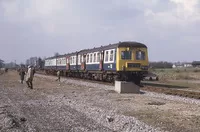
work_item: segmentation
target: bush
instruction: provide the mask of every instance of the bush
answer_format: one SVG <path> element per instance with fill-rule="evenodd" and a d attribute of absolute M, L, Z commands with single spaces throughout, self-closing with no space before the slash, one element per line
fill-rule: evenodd
<path fill-rule="evenodd" d="M 189 76 L 191 75 L 185 74 L 187 75 L 181 74 L 179 75 L 178 75 L 176 79 L 181 79 L 188 80 L 192 80 L 196 78 Z"/>
<path fill-rule="evenodd" d="M 200 72 L 200 70 L 198 69 L 196 69 L 192 72 Z"/>
<path fill-rule="evenodd" d="M 160 72 L 164 72 L 166 70 L 162 69 L 161 68 Z"/>

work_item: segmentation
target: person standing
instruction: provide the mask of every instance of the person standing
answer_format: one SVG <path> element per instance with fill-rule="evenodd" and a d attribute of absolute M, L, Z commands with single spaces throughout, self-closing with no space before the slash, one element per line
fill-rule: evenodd
<path fill-rule="evenodd" d="M 35 67 L 31 69 L 33 69 L 33 77 L 36 72 Z"/>
<path fill-rule="evenodd" d="M 59 81 L 60 83 L 60 71 L 58 69 L 57 74 L 58 79 L 55 81 Z"/>
<path fill-rule="evenodd" d="M 21 68 L 19 73 L 21 81 L 22 85 L 23 83 L 25 74 L 25 70 L 24 72 L 23 68 Z"/>
<path fill-rule="evenodd" d="M 28 70 L 26 76 L 26 82 L 29 88 L 30 87 L 32 90 L 33 88 L 33 83 L 32 85 L 33 77 L 33 70 L 31 66 L 28 66 Z"/>

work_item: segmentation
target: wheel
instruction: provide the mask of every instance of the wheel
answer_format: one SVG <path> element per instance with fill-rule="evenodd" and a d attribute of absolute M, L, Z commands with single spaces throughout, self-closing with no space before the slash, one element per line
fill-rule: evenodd
<path fill-rule="evenodd" d="M 134 82 L 136 85 L 140 85 L 141 83 L 141 79 L 139 78 L 134 81 Z"/>

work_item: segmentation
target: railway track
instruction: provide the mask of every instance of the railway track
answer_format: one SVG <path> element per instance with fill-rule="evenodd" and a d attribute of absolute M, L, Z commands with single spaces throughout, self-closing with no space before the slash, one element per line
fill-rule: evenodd
<path fill-rule="evenodd" d="M 158 93 L 162 93 L 168 95 L 174 95 L 184 97 L 192 98 L 196 99 L 200 99 L 200 92 L 194 91 L 190 91 L 174 88 L 170 88 L 166 86 L 167 87 L 161 87 L 163 88 L 154 86 L 147 86 L 149 85 L 145 83 L 141 84 L 143 85 L 141 88 L 141 90 L 146 91 Z M 71 78 L 78 81 L 79 80 L 83 80 L 93 83 L 105 84 L 106 85 L 114 86 L 114 84 L 113 83 L 105 82 L 100 81 L 92 80 L 77 78 L 69 77 Z M 52 75 L 47 75 L 43 72 L 37 72 L 37 74 L 40 74 L 48 76 L 54 76 Z M 68 78 L 67 76 L 66 78 Z"/>
<path fill-rule="evenodd" d="M 167 88 L 163 88 L 148 86 L 144 86 L 146 87 L 142 87 L 141 90 L 153 92 L 159 93 L 163 93 L 169 95 L 174 95 L 178 96 L 191 98 L 200 99 L 200 92 L 193 91 L 189 91 L 180 89 Z"/>

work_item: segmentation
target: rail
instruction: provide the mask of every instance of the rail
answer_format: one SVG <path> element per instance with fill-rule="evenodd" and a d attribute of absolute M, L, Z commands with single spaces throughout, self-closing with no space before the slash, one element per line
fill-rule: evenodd
<path fill-rule="evenodd" d="M 146 82 L 142 82 L 141 90 L 146 91 L 158 93 L 162 93 L 168 95 L 172 95 L 191 98 L 198 99 L 200 99 L 200 92 L 194 91 L 190 91 L 181 89 L 179 88 L 182 88 L 177 86 L 177 87 L 167 84 L 162 84 L 163 87 L 162 88 L 158 86 L 148 86 Z M 89 82 L 97 83 L 102 84 L 115 86 L 114 85 L 113 83 L 98 81 L 94 80 L 90 80 L 78 78 L 71 77 L 67 77 L 65 78 L 70 78 L 74 79 L 78 81 L 79 80 L 85 80 Z M 39 74 L 47 75 L 43 72 L 39 71 L 39 72 L 36 73 Z M 49 75 L 52 76 L 54 75 Z M 152 82 L 151 84 L 153 84 Z"/>

